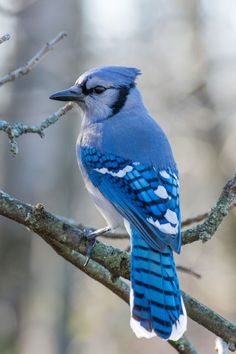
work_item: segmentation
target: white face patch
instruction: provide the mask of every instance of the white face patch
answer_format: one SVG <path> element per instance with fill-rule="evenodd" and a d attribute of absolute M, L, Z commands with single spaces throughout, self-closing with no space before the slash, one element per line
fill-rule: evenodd
<path fill-rule="evenodd" d="M 163 170 L 158 173 L 164 178 L 169 179 L 170 177 L 170 175 L 164 170 Z"/>
<path fill-rule="evenodd" d="M 97 76 L 93 76 L 92 78 L 88 79 L 87 84 L 86 82 L 86 87 L 89 89 L 96 86 L 102 86 L 106 88 L 113 86 L 111 81 L 102 80 L 101 78 Z"/>
<path fill-rule="evenodd" d="M 178 232 L 178 223 L 174 228 L 170 223 L 160 224 L 158 220 L 154 221 L 153 218 L 148 218 L 147 221 L 151 224 L 155 226 L 157 228 L 162 232 L 168 234 L 177 234 Z"/>
<path fill-rule="evenodd" d="M 113 177 L 117 177 L 121 178 L 125 176 L 127 173 L 132 171 L 133 170 L 133 166 L 128 166 L 130 165 L 126 166 L 124 169 L 117 171 L 119 172 L 114 172 L 110 171 L 106 168 L 102 168 L 100 169 L 96 168 L 95 171 L 96 171 L 103 174 L 109 174 L 113 176 Z"/>
<path fill-rule="evenodd" d="M 161 186 L 158 186 L 158 187 L 154 192 L 157 196 L 163 199 L 167 199 L 168 197 L 167 191 L 166 191 L 165 187 Z"/>
<path fill-rule="evenodd" d="M 177 216 L 175 212 L 169 209 L 168 208 L 164 216 L 166 219 L 168 221 L 173 224 L 177 224 L 178 226 L 178 220 Z"/>
<path fill-rule="evenodd" d="M 108 117 L 112 116 L 113 112 L 112 108 L 113 104 L 117 101 L 119 94 L 119 90 L 117 89 L 110 89 L 108 88 L 101 94 L 92 93 L 84 96 L 84 107 L 80 107 L 84 110 L 86 117 L 87 120 L 95 122 L 106 120 Z M 94 86 L 101 86 L 108 87 L 104 85 L 98 84 Z M 89 90 L 88 86 L 88 83 L 86 83 L 86 86 Z"/>

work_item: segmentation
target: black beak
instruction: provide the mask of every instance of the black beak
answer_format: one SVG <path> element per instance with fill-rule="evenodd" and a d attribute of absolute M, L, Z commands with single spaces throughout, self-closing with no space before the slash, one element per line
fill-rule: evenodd
<path fill-rule="evenodd" d="M 49 98 L 54 100 L 63 101 L 81 101 L 82 95 L 82 91 L 80 87 L 76 85 L 77 86 L 73 86 L 68 89 L 61 91 L 51 95 Z"/>

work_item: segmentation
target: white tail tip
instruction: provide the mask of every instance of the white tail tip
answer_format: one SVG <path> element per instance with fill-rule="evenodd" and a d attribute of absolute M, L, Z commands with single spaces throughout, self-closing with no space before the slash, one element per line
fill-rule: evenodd
<path fill-rule="evenodd" d="M 181 305 L 182 303 L 183 314 L 179 317 L 178 321 L 175 322 L 172 327 L 172 331 L 170 337 L 164 340 L 171 340 L 176 341 L 182 337 L 187 328 L 187 315 L 184 303 L 182 297 L 181 298 Z M 131 328 L 137 337 L 138 338 L 145 338 L 149 339 L 157 335 L 153 330 L 150 332 L 140 325 L 140 323 L 131 316 L 130 320 L 130 324 Z M 133 293 L 133 289 L 131 287 L 130 294 L 130 304 L 131 314 L 132 316 L 133 301 L 134 297 Z"/>
<path fill-rule="evenodd" d="M 170 336 L 169 339 L 170 340 L 176 341 L 182 337 L 187 328 L 187 315 L 184 303 L 182 298 L 181 296 L 181 301 L 183 312 L 183 314 L 179 317 L 178 321 L 175 322 L 172 327 L 172 331 Z"/>

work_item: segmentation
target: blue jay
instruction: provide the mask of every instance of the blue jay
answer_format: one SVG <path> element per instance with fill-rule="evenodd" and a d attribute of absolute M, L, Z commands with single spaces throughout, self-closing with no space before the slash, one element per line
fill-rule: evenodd
<path fill-rule="evenodd" d="M 159 126 L 148 113 L 136 84 L 136 78 L 141 72 L 135 68 L 116 66 L 109 66 L 92 69 L 80 76 L 73 86 L 66 90 L 55 93 L 49 98 L 61 101 L 76 101 L 83 113 L 82 125 L 76 148 L 78 161 L 86 186 L 97 207 L 109 225 L 102 232 L 124 225 L 130 235 L 131 241 L 131 280 L 130 303 L 131 314 L 130 325 L 136 336 L 150 338 L 157 335 L 166 340 L 178 340 L 186 330 L 187 319 L 186 312 L 182 298 L 173 255 L 173 251 L 180 252 L 181 244 L 179 192 L 178 173 L 172 151 L 166 136 Z"/>

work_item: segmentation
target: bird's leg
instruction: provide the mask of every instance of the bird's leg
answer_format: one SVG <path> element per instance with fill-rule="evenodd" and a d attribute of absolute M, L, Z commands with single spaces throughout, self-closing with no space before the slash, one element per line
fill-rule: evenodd
<path fill-rule="evenodd" d="M 87 239 L 91 239 L 91 238 L 93 239 L 99 236 L 101 236 L 105 233 L 111 231 L 111 227 L 110 226 L 106 226 L 106 227 L 96 230 L 90 233 L 86 236 Z"/>
<path fill-rule="evenodd" d="M 99 229 L 95 231 L 90 232 L 84 236 L 87 241 L 88 241 L 87 250 L 87 257 L 84 265 L 85 267 L 88 263 L 91 257 L 93 249 L 96 239 L 98 236 L 102 236 L 105 233 L 112 230 L 110 226 L 106 226 L 106 227 Z"/>

